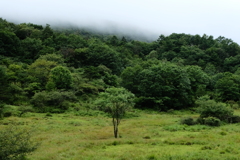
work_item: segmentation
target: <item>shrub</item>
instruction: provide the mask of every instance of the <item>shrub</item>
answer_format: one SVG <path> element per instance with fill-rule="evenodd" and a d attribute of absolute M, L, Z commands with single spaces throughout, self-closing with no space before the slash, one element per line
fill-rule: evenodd
<path fill-rule="evenodd" d="M 200 113 L 200 118 L 214 117 L 217 118 L 222 121 L 228 121 L 228 118 L 233 116 L 233 109 L 230 108 L 226 106 L 226 104 L 214 101 L 215 100 L 202 100 L 200 99 L 195 103 L 199 105 L 199 109 L 198 110 Z"/>
<path fill-rule="evenodd" d="M 55 84 L 56 88 L 61 89 L 67 89 L 71 88 L 72 81 L 72 77 L 71 73 L 68 69 L 68 68 L 61 66 L 57 66 L 51 70 L 50 76 L 50 80 Z"/>
<path fill-rule="evenodd" d="M 214 126 L 220 126 L 221 124 L 221 120 L 215 117 L 206 117 L 208 118 L 203 118 L 203 122 L 205 125 Z"/>
<path fill-rule="evenodd" d="M 78 101 L 77 100 L 77 99 L 73 92 L 69 92 L 65 91 L 62 92 L 58 91 L 52 91 L 50 92 L 40 92 L 35 94 L 32 98 L 31 102 L 35 108 L 36 107 L 39 111 L 40 112 L 48 112 L 50 108 L 50 110 L 54 109 L 63 110 L 67 110 L 69 106 L 69 101 L 72 102 Z"/>
<path fill-rule="evenodd" d="M 151 139 L 151 137 L 149 136 L 144 136 L 143 139 Z"/>
<path fill-rule="evenodd" d="M 230 107 L 234 109 L 238 109 L 239 107 L 237 103 L 238 102 L 236 102 L 232 100 L 228 100 L 227 102 L 226 100 L 226 104 L 230 106 Z"/>
<path fill-rule="evenodd" d="M 148 155 L 148 160 L 157 160 L 156 156 L 154 155 L 150 155 L 149 157 Z"/>
<path fill-rule="evenodd" d="M 115 146 L 120 144 L 120 142 L 118 141 L 113 141 L 112 144 L 113 145 Z"/>
<path fill-rule="evenodd" d="M 19 128 L 15 126 L 11 126 L 4 130 L 1 130 L 0 133 L 0 159 L 3 160 L 9 160 L 24 159 L 24 158 L 28 153 L 32 152 L 37 148 L 38 144 L 35 143 L 31 140 L 32 136 L 31 131 L 26 129 L 26 128 L 19 129 Z"/>
<path fill-rule="evenodd" d="M 33 108 L 29 106 L 20 106 L 19 110 L 18 108 L 19 114 L 20 115 L 18 116 L 23 117 L 21 116 L 28 112 L 33 112 Z"/>
<path fill-rule="evenodd" d="M 39 93 L 34 93 L 36 94 L 32 97 L 31 102 L 32 103 L 34 107 L 36 107 L 40 109 L 41 107 L 41 109 L 45 107 L 47 100 L 47 92 L 37 92 Z"/>
<path fill-rule="evenodd" d="M 185 118 L 181 120 L 181 124 L 191 125 L 195 125 L 196 123 L 193 118 L 189 117 L 187 118 Z"/>
<path fill-rule="evenodd" d="M 240 121 L 240 116 L 234 115 L 230 117 L 229 116 L 228 122 L 231 123 L 239 123 Z"/>
<path fill-rule="evenodd" d="M 100 115 L 103 116 L 108 117 L 110 116 L 106 113 L 102 111 L 89 109 L 87 110 L 80 110 L 77 112 L 75 112 L 75 115 L 80 116 L 95 116 L 95 117 Z"/>
<path fill-rule="evenodd" d="M 12 116 L 12 112 L 4 112 L 4 117 L 8 117 Z"/>
<path fill-rule="evenodd" d="M 48 114 L 47 112 L 45 116 L 48 117 L 52 117 L 52 114 L 48 112 Z"/>

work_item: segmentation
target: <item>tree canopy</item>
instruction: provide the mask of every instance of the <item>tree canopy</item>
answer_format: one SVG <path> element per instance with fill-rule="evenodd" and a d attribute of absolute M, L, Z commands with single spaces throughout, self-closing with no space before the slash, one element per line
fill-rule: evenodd
<path fill-rule="evenodd" d="M 20 105 L 24 103 L 32 104 L 32 100 L 35 100 L 43 95 L 52 99 L 52 95 L 60 97 L 66 93 L 72 97 L 76 96 L 79 102 L 83 101 L 92 102 L 96 99 L 109 88 L 125 88 L 131 92 L 136 96 L 135 107 L 160 110 L 179 109 L 194 107 L 197 99 L 202 96 L 207 95 L 213 99 L 220 102 L 226 102 L 231 101 L 238 102 L 240 93 L 240 80 L 239 76 L 240 60 L 240 46 L 230 39 L 221 36 L 216 38 L 210 35 L 193 35 L 181 33 L 182 34 L 173 33 L 169 35 L 160 35 L 156 41 L 150 42 L 139 41 L 129 36 L 114 35 L 110 35 L 73 28 L 56 29 L 48 24 L 44 26 L 30 23 L 15 24 L 0 18 L 0 73 L 1 91 L 0 99 L 4 103 Z M 68 104 L 72 103 L 71 99 L 65 99 L 64 103 Z M 54 107 L 49 103 L 43 103 L 50 107 Z"/>
<path fill-rule="evenodd" d="M 118 136 L 118 125 L 120 124 L 120 120 L 122 119 L 126 112 L 128 110 L 132 107 L 134 106 L 134 94 L 133 94 L 125 89 L 123 88 L 118 88 L 112 87 L 106 89 L 105 92 L 103 92 L 99 94 L 99 98 L 97 99 L 96 104 L 100 109 L 108 113 L 109 113 L 112 118 L 112 122 L 114 127 L 114 137 L 117 138 Z"/>

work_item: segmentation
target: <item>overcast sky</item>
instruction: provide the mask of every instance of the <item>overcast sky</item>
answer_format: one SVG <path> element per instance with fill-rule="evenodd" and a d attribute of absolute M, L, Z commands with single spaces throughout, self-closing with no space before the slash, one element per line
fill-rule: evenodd
<path fill-rule="evenodd" d="M 107 30 L 114 29 L 124 32 L 138 32 L 142 34 L 147 34 L 157 39 L 161 33 L 162 34 L 168 35 L 172 33 L 179 33 L 194 34 L 204 35 L 202 34 L 213 35 L 215 39 L 219 36 L 223 36 L 231 39 L 239 44 L 240 44 L 240 0 L 0 0 L 0 16 L 4 19 L 18 23 L 26 23 L 47 24 L 54 25 L 64 23 L 74 24 L 80 26 L 89 26 Z"/>

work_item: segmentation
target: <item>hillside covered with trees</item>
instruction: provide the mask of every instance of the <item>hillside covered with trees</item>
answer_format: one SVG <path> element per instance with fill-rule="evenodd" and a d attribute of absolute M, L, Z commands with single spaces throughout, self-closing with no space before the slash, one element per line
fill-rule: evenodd
<path fill-rule="evenodd" d="M 117 159 L 221 159 L 225 153 L 226 159 L 236 159 L 240 155 L 238 143 L 239 139 L 240 105 L 240 46 L 230 39 L 223 37 L 214 38 L 210 35 L 194 35 L 174 33 L 168 36 L 162 35 L 153 42 L 136 40 L 135 37 L 105 34 L 83 29 L 45 26 L 29 23 L 16 24 L 0 18 L 0 159 L 29 159 Z M 121 135 L 118 131 L 118 127 L 123 118 L 129 122 L 123 124 L 121 128 Z M 32 129 L 36 132 L 36 136 L 32 138 Z M 114 140 L 112 134 L 112 125 L 113 126 Z M 33 152 L 33 155 L 27 154 Z"/>
<path fill-rule="evenodd" d="M 49 25 L 44 26 L 30 23 L 15 24 L 0 18 L 0 80 L 1 84 L 0 93 L 1 106 L 8 104 L 16 105 L 21 107 L 32 106 L 35 112 L 46 112 L 59 113 L 68 110 L 69 108 L 77 110 L 83 106 L 85 107 L 94 108 L 94 101 L 100 93 L 105 91 L 108 88 L 124 88 L 135 95 L 135 107 L 142 109 L 152 109 L 160 111 L 188 109 L 196 106 L 196 100 L 203 96 L 209 96 L 209 98 L 218 102 L 238 104 L 240 100 L 240 48 L 238 44 L 227 38 L 223 37 L 214 38 L 209 35 L 196 35 L 180 34 L 174 33 L 168 36 L 160 35 L 156 41 L 150 42 L 145 42 L 134 40 L 128 37 L 123 37 L 112 35 L 107 35 L 95 34 L 78 29 L 69 29 L 55 30 Z"/>

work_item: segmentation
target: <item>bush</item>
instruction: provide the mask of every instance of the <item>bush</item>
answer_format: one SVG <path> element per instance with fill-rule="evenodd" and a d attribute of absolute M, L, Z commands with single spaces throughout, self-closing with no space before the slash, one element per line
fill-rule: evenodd
<path fill-rule="evenodd" d="M 203 118 L 203 121 L 205 125 L 214 126 L 220 126 L 221 124 L 221 120 L 215 117 L 206 117 L 208 118 Z"/>
<path fill-rule="evenodd" d="M 181 124 L 191 125 L 195 125 L 196 123 L 193 118 L 189 117 L 190 118 L 185 118 L 181 120 Z"/>
<path fill-rule="evenodd" d="M 37 144 L 32 141 L 31 140 L 32 136 L 32 132 L 24 128 L 21 129 L 15 126 L 11 126 L 4 130 L 1 130 L 0 133 L 0 159 L 3 160 L 11 160 L 24 159 L 27 154 L 34 151 L 37 148 L 38 144 Z"/>
<path fill-rule="evenodd" d="M 48 117 L 52 117 L 52 114 L 48 112 L 45 116 Z"/>
<path fill-rule="evenodd" d="M 232 116 L 228 119 L 229 124 L 230 123 L 239 123 L 240 121 L 240 116 L 234 115 Z"/>
<path fill-rule="evenodd" d="M 44 92 L 45 91 L 37 93 L 32 97 L 32 98 L 31 102 L 35 108 L 36 107 L 39 111 L 40 112 L 50 112 L 49 109 L 51 110 L 51 108 L 54 109 L 63 110 L 67 110 L 69 106 L 69 101 L 72 102 L 73 102 L 77 101 L 77 97 L 71 92 L 64 91 L 62 92 L 58 91 Z"/>
<path fill-rule="evenodd" d="M 12 112 L 4 112 L 4 117 L 8 117 L 12 116 Z"/>
<path fill-rule="evenodd" d="M 77 112 L 75 112 L 75 115 L 80 116 L 92 116 L 96 117 L 101 115 L 102 116 L 108 117 L 110 116 L 106 113 L 102 111 L 89 109 L 87 110 L 81 110 Z"/>
<path fill-rule="evenodd" d="M 217 118 L 222 121 L 226 121 L 227 122 L 229 118 L 233 116 L 233 109 L 230 108 L 226 106 L 226 104 L 218 102 L 216 102 L 213 100 L 202 100 L 200 99 L 196 101 L 196 104 L 200 105 L 198 110 L 200 113 L 200 118 L 214 117 Z"/>
<path fill-rule="evenodd" d="M 39 93 L 34 93 L 36 94 L 32 97 L 31 102 L 32 103 L 34 107 L 40 108 L 44 108 L 46 106 L 47 100 L 47 92 L 37 92 Z"/>
<path fill-rule="evenodd" d="M 23 117 L 21 116 L 28 112 L 33 112 L 33 108 L 30 106 L 20 106 L 19 110 L 18 108 L 19 113 L 19 117 Z"/>

